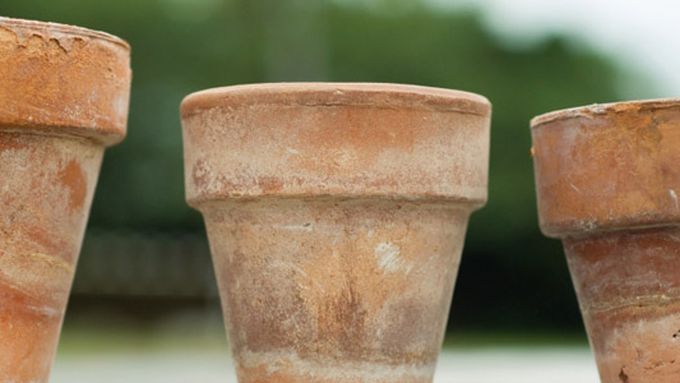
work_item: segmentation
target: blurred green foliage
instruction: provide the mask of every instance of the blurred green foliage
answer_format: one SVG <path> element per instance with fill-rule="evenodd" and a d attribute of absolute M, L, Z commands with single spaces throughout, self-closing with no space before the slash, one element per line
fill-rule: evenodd
<path fill-rule="evenodd" d="M 64 22 L 104 30 L 127 39 L 133 48 L 132 65 L 134 72 L 128 138 L 119 146 L 108 150 L 89 224 L 103 229 L 156 230 L 201 230 L 200 218 L 184 204 L 181 134 L 177 108 L 184 95 L 203 88 L 242 83 L 278 81 L 361 81 L 409 83 L 459 89 L 480 93 L 491 100 L 493 107 L 489 204 L 473 216 L 456 294 L 453 326 L 556 325 L 573 326 L 579 324 L 578 311 L 558 241 L 542 238 L 537 225 L 528 122 L 532 116 L 559 108 L 619 99 L 621 72 L 611 60 L 555 35 L 527 47 L 506 46 L 484 28 L 479 15 L 471 11 L 447 12 L 430 8 L 418 1 L 382 0 L 366 7 L 358 1 L 350 3 L 313 0 L 124 0 L 103 2 L 80 0 L 53 0 L 47 1 L 3 0 L 0 12 L 8 16 Z"/>

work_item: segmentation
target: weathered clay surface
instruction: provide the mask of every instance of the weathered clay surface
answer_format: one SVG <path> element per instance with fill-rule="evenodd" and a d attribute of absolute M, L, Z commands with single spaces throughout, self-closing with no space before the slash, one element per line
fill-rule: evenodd
<path fill-rule="evenodd" d="M 90 137 L 106 144 L 112 144 L 123 139 L 126 127 L 131 73 L 129 62 L 130 50 L 126 42 L 112 35 L 73 26 L 0 17 L 0 128 L 22 128 L 46 134 L 72 134 L 84 137 Z"/>
<path fill-rule="evenodd" d="M 57 343 L 67 300 L 105 145 L 119 141 L 124 136 L 130 75 L 128 48 L 122 41 L 104 34 L 62 25 L 0 18 L 0 382 L 26 383 L 47 382 Z"/>
<path fill-rule="evenodd" d="M 598 364 L 603 383 L 670 383 L 680 381 L 680 276 L 677 265 L 680 260 L 680 208 L 677 195 L 680 185 L 680 100 L 660 100 L 597 106 L 558 112 L 539 117 L 533 123 L 534 155 L 539 209 L 542 230 L 548 235 L 562 238 L 582 312 Z"/>
<path fill-rule="evenodd" d="M 193 94 L 182 103 L 187 200 L 204 214 L 214 259 L 228 332 L 240 383 L 325 383 L 422 383 L 431 382 L 445 327 L 469 214 L 485 202 L 489 130 L 489 104 L 483 98 L 465 93 L 418 87 L 377 84 L 281 84 L 225 88 Z"/>
<path fill-rule="evenodd" d="M 0 313 L 0 382 L 46 382 L 56 345 L 91 200 L 104 148 L 86 141 L 24 134 L 0 133 L 0 203 L 1 209 L 0 224 Z"/>
<path fill-rule="evenodd" d="M 548 235 L 560 236 L 631 227 L 655 226 L 680 223 L 680 132 L 680 100 L 652 101 L 601 105 L 551 113 L 537 118 L 532 122 L 533 148 L 538 202 L 542 230 Z"/>
<path fill-rule="evenodd" d="M 680 273 L 677 266 L 680 261 L 680 228 L 660 230 L 624 231 L 579 239 L 571 238 L 565 239 L 565 248 L 577 293 L 581 302 L 581 308 L 598 361 L 603 382 L 640 382 L 669 383 L 678 382 L 680 378 Z"/>

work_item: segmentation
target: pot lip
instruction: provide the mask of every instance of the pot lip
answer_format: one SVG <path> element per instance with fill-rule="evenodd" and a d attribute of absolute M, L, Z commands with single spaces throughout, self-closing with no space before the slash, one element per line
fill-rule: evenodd
<path fill-rule="evenodd" d="M 224 106 L 245 105 L 283 105 L 317 107 L 354 106 L 393 108 L 421 108 L 456 112 L 484 116 L 490 115 L 491 103 L 483 96 L 470 92 L 425 86 L 390 83 L 362 82 L 281 82 L 279 83 L 256 83 L 212 88 L 192 93 L 185 97 L 181 104 L 181 117 L 186 118 L 206 110 Z"/>
<path fill-rule="evenodd" d="M 546 124 L 559 120 L 569 119 L 583 117 L 591 119 L 613 113 L 635 112 L 643 110 L 654 110 L 675 107 L 680 107 L 680 97 L 671 97 L 669 98 L 663 98 L 623 101 L 606 103 L 597 103 L 553 111 L 539 115 L 533 118 L 530 123 L 532 129 L 536 129 Z"/>
<path fill-rule="evenodd" d="M 17 29 L 24 29 L 36 33 L 40 32 L 57 33 L 78 37 L 84 37 L 104 40 L 118 45 L 129 51 L 130 47 L 129 43 L 123 39 L 114 35 L 105 32 L 68 24 L 52 22 L 32 20 L 0 16 L 0 28 L 8 28 L 14 31 Z"/>

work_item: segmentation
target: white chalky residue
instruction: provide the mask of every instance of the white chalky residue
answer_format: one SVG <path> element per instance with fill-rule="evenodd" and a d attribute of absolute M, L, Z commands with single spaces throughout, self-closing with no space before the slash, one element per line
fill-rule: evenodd
<path fill-rule="evenodd" d="M 581 190 L 572 183 L 570 183 L 570 187 L 575 191 L 580 194 L 582 193 Z"/>
<path fill-rule="evenodd" d="M 125 118 L 128 112 L 128 108 L 129 102 L 127 94 L 121 94 L 117 96 L 119 97 L 115 97 L 113 101 L 113 110 L 117 118 Z"/>
<path fill-rule="evenodd" d="M 676 193 L 673 189 L 669 189 L 668 192 L 671 199 L 673 200 L 674 204 L 676 210 L 680 209 L 680 205 L 677 194 Z"/>
<path fill-rule="evenodd" d="M 281 225 L 280 228 L 291 231 L 300 231 L 309 232 L 313 231 L 313 227 L 312 227 L 311 223 L 307 223 L 303 224 L 297 224 L 285 225 Z"/>
<path fill-rule="evenodd" d="M 608 106 L 603 104 L 598 104 L 596 103 L 591 105 L 587 106 L 587 110 L 592 113 L 595 114 L 603 114 L 607 112 L 608 108 Z"/>
<path fill-rule="evenodd" d="M 400 247 L 390 242 L 381 242 L 375 247 L 374 252 L 375 257 L 377 258 L 379 267 L 388 273 L 392 273 L 400 271 L 407 273 L 411 270 L 411 266 L 404 261 L 400 256 Z"/>

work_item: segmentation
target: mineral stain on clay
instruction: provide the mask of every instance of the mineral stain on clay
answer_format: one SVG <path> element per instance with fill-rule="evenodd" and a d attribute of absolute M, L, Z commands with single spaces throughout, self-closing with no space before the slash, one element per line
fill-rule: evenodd
<path fill-rule="evenodd" d="M 59 177 L 61 184 L 69 190 L 69 207 L 71 211 L 78 210 L 83 207 L 87 193 L 87 182 L 81 166 L 74 160 L 70 160 L 67 164 L 61 171 Z"/>

